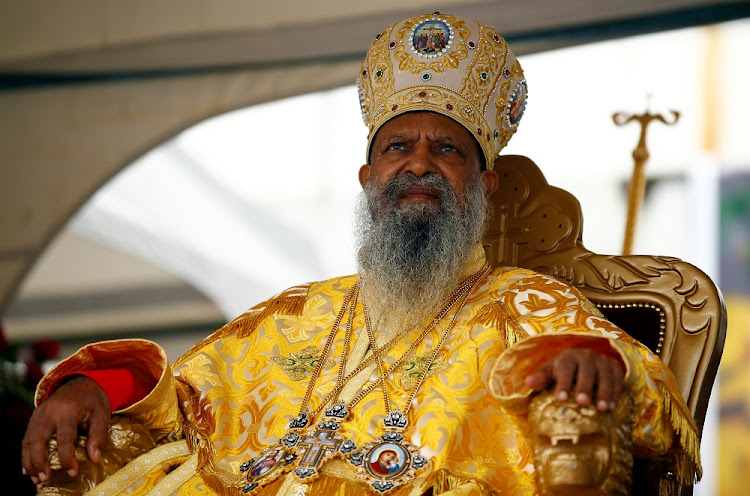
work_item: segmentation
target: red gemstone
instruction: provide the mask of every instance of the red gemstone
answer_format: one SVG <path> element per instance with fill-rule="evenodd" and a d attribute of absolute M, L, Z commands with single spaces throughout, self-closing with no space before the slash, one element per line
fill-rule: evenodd
<path fill-rule="evenodd" d="M 393 105 L 391 109 L 393 111 L 395 111 L 398 107 L 398 105 Z"/>
<path fill-rule="evenodd" d="M 453 108 L 454 108 L 452 104 L 446 104 L 446 108 L 449 110 L 453 110 Z"/>
<path fill-rule="evenodd" d="M 468 44 L 469 48 L 475 48 L 475 42 L 471 41 L 469 41 Z"/>
<path fill-rule="evenodd" d="M 505 67 L 504 72 L 505 77 L 511 76 L 510 75 L 510 71 L 507 67 L 506 69 Z"/>
<path fill-rule="evenodd" d="M 480 135 L 482 135 L 482 131 L 481 128 L 479 128 L 477 129 L 478 135 L 482 136 Z"/>
<path fill-rule="evenodd" d="M 389 43 L 389 47 L 392 48 L 394 48 L 396 46 L 396 42 L 392 41 Z"/>
<path fill-rule="evenodd" d="M 422 91 L 417 95 L 420 97 L 425 97 L 427 95 L 426 91 Z"/>
<path fill-rule="evenodd" d="M 365 77 L 366 77 L 367 73 L 367 70 L 366 69 L 362 71 L 362 76 Z"/>
<path fill-rule="evenodd" d="M 499 36 L 497 35 L 493 35 L 493 39 L 495 42 L 499 42 Z"/>
<path fill-rule="evenodd" d="M 380 38 L 382 35 L 382 33 L 378 33 L 375 38 L 376 40 L 380 39 Z"/>

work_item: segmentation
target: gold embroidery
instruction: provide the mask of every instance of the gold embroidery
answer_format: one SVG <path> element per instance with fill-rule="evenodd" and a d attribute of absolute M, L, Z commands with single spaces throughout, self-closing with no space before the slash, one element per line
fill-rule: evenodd
<path fill-rule="evenodd" d="M 470 100 L 448 89 L 437 87 L 432 88 L 416 87 L 409 87 L 394 93 L 375 110 L 372 117 L 373 129 L 379 128 L 380 124 L 392 117 L 392 109 L 397 108 L 402 111 L 419 110 L 427 110 L 450 116 L 461 113 L 461 120 L 468 129 L 477 129 L 476 133 L 480 136 L 489 136 L 490 130 L 489 124 Z"/>
<path fill-rule="evenodd" d="M 412 390 L 418 383 L 422 373 L 428 365 L 429 359 L 428 355 L 414 357 L 410 360 L 404 362 L 397 367 L 394 372 L 394 377 L 398 376 L 399 386 L 405 390 Z M 425 375 L 425 379 L 436 374 L 448 369 L 449 365 L 442 354 L 436 357 L 434 361 L 429 367 Z"/>
<path fill-rule="evenodd" d="M 186 441 L 182 440 L 160 446 L 136 458 L 88 492 L 85 496 L 96 496 L 110 494 L 120 494 L 126 489 L 157 467 L 163 463 L 190 456 L 190 452 Z M 187 470 L 194 470 L 192 460 Z M 197 459 L 197 456 L 192 456 Z"/>
<path fill-rule="evenodd" d="M 296 353 L 290 353 L 288 357 L 275 356 L 271 358 L 272 362 L 280 366 L 285 373 L 294 381 L 299 381 L 311 376 L 320 359 L 320 351 L 318 347 L 314 346 L 308 346 Z M 330 368 L 334 364 L 333 360 L 329 359 L 324 362 L 323 368 Z"/>
<path fill-rule="evenodd" d="M 492 89 L 496 86 L 502 74 L 502 68 L 505 64 L 508 51 L 507 44 L 491 43 L 494 30 L 485 28 L 481 30 L 480 36 L 486 40 L 478 44 L 478 48 L 464 79 L 463 83 L 458 92 L 471 101 L 484 113 L 490 98 L 494 93 Z"/>

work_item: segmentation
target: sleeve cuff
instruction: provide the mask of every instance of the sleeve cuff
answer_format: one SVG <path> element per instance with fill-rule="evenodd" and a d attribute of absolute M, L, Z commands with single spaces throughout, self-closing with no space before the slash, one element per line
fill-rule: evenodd
<path fill-rule="evenodd" d="M 127 407 L 141 400 L 147 395 L 149 391 L 144 385 L 137 381 L 133 375 L 129 370 L 121 368 L 115 369 L 87 370 L 66 373 L 57 378 L 49 387 L 47 391 L 47 397 L 57 389 L 68 379 L 74 376 L 86 376 L 93 380 L 105 391 L 110 403 L 111 412 Z"/>

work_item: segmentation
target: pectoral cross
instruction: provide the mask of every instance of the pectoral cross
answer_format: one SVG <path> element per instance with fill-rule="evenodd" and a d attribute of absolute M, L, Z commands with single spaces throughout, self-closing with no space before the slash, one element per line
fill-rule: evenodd
<path fill-rule="evenodd" d="M 338 425 L 334 422 L 330 422 L 329 426 L 324 423 L 319 425 L 315 431 L 308 431 L 299 441 L 297 445 L 297 451 L 299 458 L 299 462 L 297 467 L 294 472 L 300 481 L 304 482 L 314 479 L 319 473 L 319 469 L 326 460 L 334 456 L 338 451 L 344 441 L 340 435 L 334 431 L 338 429 Z M 336 428 L 325 428 L 328 427 L 333 427 L 334 423 Z"/>
<path fill-rule="evenodd" d="M 649 157 L 649 153 L 646 144 L 646 131 L 648 126 L 652 121 L 657 120 L 667 125 L 674 125 L 678 120 L 681 113 L 671 110 L 674 120 L 669 122 L 660 114 L 652 114 L 648 111 L 640 115 L 630 115 L 620 112 L 613 114 L 612 118 L 617 126 L 622 126 L 635 120 L 641 124 L 641 130 L 638 143 L 632 154 L 635 164 L 629 188 L 628 201 L 628 210 L 623 247 L 623 255 L 630 255 L 632 251 L 638 216 L 645 192 L 646 179 L 645 174 L 645 164 Z"/>

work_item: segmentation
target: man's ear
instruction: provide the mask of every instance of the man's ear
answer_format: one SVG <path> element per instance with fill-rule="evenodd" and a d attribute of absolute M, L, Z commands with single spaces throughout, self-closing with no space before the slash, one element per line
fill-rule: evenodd
<path fill-rule="evenodd" d="M 364 189 L 365 185 L 366 184 L 369 177 L 370 171 L 370 166 L 369 164 L 365 164 L 359 169 L 359 173 L 358 175 L 360 184 L 363 189 Z"/>
<path fill-rule="evenodd" d="M 486 197 L 488 197 L 498 189 L 499 185 L 499 177 L 495 171 L 491 170 L 483 170 L 481 172 L 485 190 Z M 361 177 L 361 170 L 360 175 Z"/>

